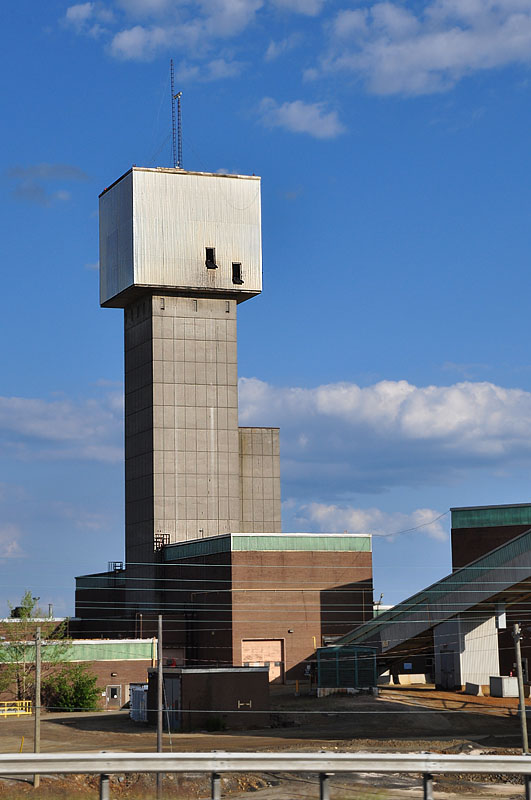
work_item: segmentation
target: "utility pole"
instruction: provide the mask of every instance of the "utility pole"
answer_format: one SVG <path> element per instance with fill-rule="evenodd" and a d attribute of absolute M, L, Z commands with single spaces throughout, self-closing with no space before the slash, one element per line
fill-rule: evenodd
<path fill-rule="evenodd" d="M 163 725 L 163 669 L 162 646 L 162 615 L 158 614 L 158 643 L 157 654 L 158 658 L 157 665 L 157 754 L 163 751 L 162 743 Z M 162 782 L 163 774 L 158 771 L 156 780 L 157 792 L 157 800 L 161 800 L 162 796 Z"/>
<path fill-rule="evenodd" d="M 36 627 L 35 642 L 35 681 L 34 704 L 34 753 L 40 753 L 40 724 L 41 702 L 41 626 Z M 33 778 L 33 784 L 36 789 L 40 784 L 40 775 L 35 774 Z"/>
<path fill-rule="evenodd" d="M 522 734 L 522 749 L 524 754 L 529 754 L 528 738 L 526 714 L 524 694 L 523 677 L 521 653 L 520 640 L 523 639 L 519 623 L 515 623 L 513 627 L 513 631 L 512 635 L 514 640 L 515 646 L 516 661 L 518 682 L 519 704 L 521 724 Z"/>

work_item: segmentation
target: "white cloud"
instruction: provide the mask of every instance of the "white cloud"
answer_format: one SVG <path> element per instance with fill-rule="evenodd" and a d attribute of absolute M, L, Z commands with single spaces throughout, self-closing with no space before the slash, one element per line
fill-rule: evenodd
<path fill-rule="evenodd" d="M 143 17 L 160 15 L 175 5 L 175 0 L 117 0 L 117 5 L 131 16 Z"/>
<path fill-rule="evenodd" d="M 520 465 L 524 469 L 531 467 L 531 393 L 516 389 L 506 389 L 487 382 L 463 382 L 448 386 L 417 387 L 405 381 L 382 381 L 366 388 L 350 383 L 339 383 L 308 389 L 296 387 L 277 388 L 255 379 L 240 379 L 240 425 L 280 425 L 283 462 L 283 474 L 288 496 L 308 497 L 329 502 L 347 498 L 361 492 L 381 492 L 395 486 L 417 486 L 454 481 L 470 471 Z"/>
<path fill-rule="evenodd" d="M 195 82 L 209 82 L 238 76 L 243 68 L 243 64 L 235 61 L 228 62 L 221 58 L 201 64 L 192 65 L 182 61 L 176 69 L 176 77 L 178 81 Z M 216 170 L 219 172 L 225 172 L 222 170 Z"/>
<path fill-rule="evenodd" d="M 266 97 L 261 101 L 259 109 L 263 124 L 269 127 L 279 127 L 295 133 L 304 133 L 320 139 L 334 138 L 345 132 L 345 127 L 340 121 L 336 111 L 326 111 L 323 103 L 308 104 L 300 100 L 284 103 L 280 105 L 272 98 Z"/>
<path fill-rule="evenodd" d="M 201 0 L 201 8 L 206 19 L 205 24 L 207 33 L 215 37 L 224 37 L 238 35 L 252 22 L 257 12 L 263 5 L 262 0 Z"/>
<path fill-rule="evenodd" d="M 150 60 L 165 52 L 178 48 L 177 52 L 199 62 L 206 58 L 212 58 L 212 47 L 215 41 L 238 36 L 254 24 L 260 10 L 270 11 L 272 6 L 293 13 L 311 17 L 320 13 L 327 0 L 189 0 L 115 0 L 106 2 L 89 2 L 76 4 L 68 8 L 62 22 L 77 34 L 95 37 L 102 36 L 111 55 L 120 60 Z M 233 77 L 234 70 L 224 76 L 220 72 L 219 77 Z M 230 63 L 237 63 L 231 56 Z"/>
<path fill-rule="evenodd" d="M 101 2 L 86 2 L 71 6 L 67 9 L 62 23 L 78 32 L 92 36 L 97 36 L 106 32 L 106 25 L 111 24 L 114 20 L 114 13 Z"/>
<path fill-rule="evenodd" d="M 65 16 L 67 22 L 77 27 L 81 26 L 87 23 L 94 13 L 94 2 L 85 2 L 87 3 L 77 4 L 72 6 L 67 9 Z"/>
<path fill-rule="evenodd" d="M 348 505 L 328 504 L 314 502 L 297 506 L 295 518 L 304 531 L 309 528 L 324 532 L 369 533 L 374 536 L 385 537 L 391 540 L 397 537 L 418 530 L 423 534 L 440 541 L 448 540 L 447 525 L 441 517 L 445 516 L 439 511 L 425 508 L 415 510 L 408 514 L 400 512 L 387 513 L 375 508 L 362 509 Z"/>
<path fill-rule="evenodd" d="M 302 38 L 298 32 L 276 42 L 272 41 L 270 42 L 265 55 L 265 61 L 273 61 L 289 52 L 301 44 Z"/>
<path fill-rule="evenodd" d="M 433 0 L 424 3 L 416 14 L 397 2 L 372 2 L 366 9 L 341 10 L 330 26 L 330 50 L 321 62 L 320 69 L 325 72 L 344 71 L 356 73 L 365 79 L 370 91 L 381 94 L 421 94 L 446 90 L 465 76 L 478 71 L 531 62 L 531 3 L 527 0 Z"/>
<path fill-rule="evenodd" d="M 145 28 L 139 24 L 129 29 L 122 30 L 114 36 L 110 45 L 111 54 L 117 58 L 125 60 L 151 60 L 160 49 L 166 49 L 173 43 L 175 36 L 173 29 L 158 27 Z"/>
<path fill-rule="evenodd" d="M 24 459 L 74 459 L 118 462 L 123 459 L 122 435 L 123 423 L 123 399 L 121 391 L 107 393 L 104 397 L 76 403 L 70 400 L 46 400 L 38 398 L 0 397 L 0 439 L 5 452 L 9 451 L 13 457 Z"/>
<path fill-rule="evenodd" d="M 334 36 L 340 38 L 359 37 L 367 33 L 367 19 L 368 13 L 366 9 L 347 9 L 339 12 L 334 19 L 331 27 Z"/>
<path fill-rule="evenodd" d="M 308 16 L 315 16 L 320 13 L 325 3 L 325 0 L 273 0 L 274 5 L 280 8 Z"/>

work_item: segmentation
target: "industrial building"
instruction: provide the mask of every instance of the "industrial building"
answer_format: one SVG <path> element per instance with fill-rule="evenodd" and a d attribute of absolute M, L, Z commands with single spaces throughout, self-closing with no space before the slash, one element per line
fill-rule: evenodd
<path fill-rule="evenodd" d="M 381 670 L 388 669 L 396 675 L 406 667 L 414 672 L 427 671 L 438 686 L 449 689 L 466 686 L 489 687 L 490 677 L 510 674 L 515 670 L 513 641 L 510 628 L 517 622 L 523 627 L 522 651 L 525 681 L 529 680 L 528 662 L 531 654 L 531 504 L 453 508 L 451 540 L 453 573 L 414 595 L 338 640 L 337 645 L 370 645 L 376 648 Z"/>
<path fill-rule="evenodd" d="M 124 310 L 125 384 L 125 562 L 112 562 L 106 572 L 78 577 L 76 589 L 76 635 L 154 635 L 154 615 L 163 614 L 165 650 L 178 665 L 268 666 L 270 680 L 281 681 L 299 676 L 316 647 L 333 640 L 372 617 L 372 559 L 370 535 L 283 534 L 281 530 L 279 429 L 238 427 L 237 306 L 262 292 L 260 181 L 259 177 L 188 172 L 178 168 L 132 168 L 100 195 L 100 305 Z"/>
<path fill-rule="evenodd" d="M 49 675 L 52 665 L 73 664 L 84 665 L 97 679 L 97 686 L 99 690 L 98 707 L 103 710 L 118 710 L 130 701 L 130 683 L 146 682 L 148 670 L 156 663 L 157 647 L 156 639 L 143 638 L 127 639 L 75 639 L 63 638 L 67 632 L 63 625 L 66 620 L 48 619 L 25 619 L 21 627 L 19 619 L 0 620 L 0 630 L 5 630 L 9 624 L 8 637 L 0 651 L 0 673 L 14 663 L 24 663 L 27 668 L 35 664 L 35 633 L 38 626 L 43 634 L 42 662 L 44 679 Z M 0 702 L 10 702 L 20 689 L 13 678 L 13 683 L 0 692 Z M 24 639 L 18 640 L 16 631 L 17 627 L 21 628 Z"/>

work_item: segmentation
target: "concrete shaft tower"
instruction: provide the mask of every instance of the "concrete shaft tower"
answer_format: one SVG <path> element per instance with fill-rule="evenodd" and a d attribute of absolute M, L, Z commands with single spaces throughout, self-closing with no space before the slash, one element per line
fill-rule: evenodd
<path fill-rule="evenodd" d="M 100 305 L 124 308 L 125 374 L 125 457 L 126 561 L 129 566 L 154 563 L 154 553 L 165 544 L 229 533 L 248 532 L 280 532 L 280 492 L 278 428 L 238 428 L 237 363 L 237 304 L 260 293 L 262 286 L 260 188 L 259 177 L 186 172 L 179 169 L 148 169 L 134 167 L 100 195 Z"/>

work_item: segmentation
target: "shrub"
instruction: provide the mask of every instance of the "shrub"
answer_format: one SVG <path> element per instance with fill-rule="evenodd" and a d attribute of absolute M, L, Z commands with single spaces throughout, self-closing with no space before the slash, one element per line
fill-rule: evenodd
<path fill-rule="evenodd" d="M 98 698 L 101 690 L 97 687 L 97 676 L 82 664 L 65 664 L 55 673 L 43 681 L 42 688 L 43 705 L 47 706 L 49 711 L 89 711 L 98 709 Z"/>

